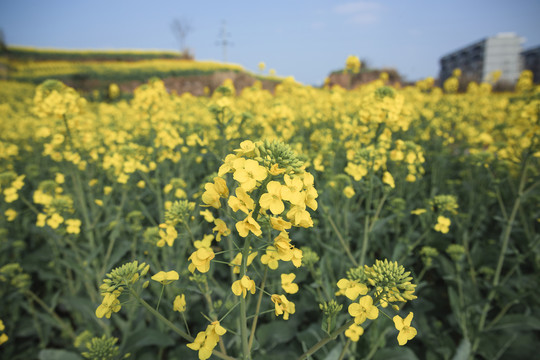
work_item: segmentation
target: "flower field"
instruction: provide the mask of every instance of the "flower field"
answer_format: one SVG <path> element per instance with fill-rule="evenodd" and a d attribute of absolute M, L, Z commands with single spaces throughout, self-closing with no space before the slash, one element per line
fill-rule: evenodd
<path fill-rule="evenodd" d="M 90 101 L 57 80 L 47 80 L 38 86 L 0 81 L 0 358 L 5 359 L 298 359 L 533 359 L 540 334 L 540 88 L 533 86 L 529 73 L 523 73 L 514 93 L 491 93 L 491 84 L 470 84 L 466 93 L 456 93 L 459 73 L 439 89 L 430 78 L 408 87 L 386 85 L 385 77 L 355 89 L 306 87 L 286 78 L 271 94 L 257 84 L 238 92 L 229 80 L 207 97 L 169 94 L 160 80 L 154 79 L 136 89 L 131 100 Z"/>

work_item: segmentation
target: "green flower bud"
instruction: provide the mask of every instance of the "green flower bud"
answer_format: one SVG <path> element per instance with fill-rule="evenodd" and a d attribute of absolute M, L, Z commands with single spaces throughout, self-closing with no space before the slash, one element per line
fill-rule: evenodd
<path fill-rule="evenodd" d="M 462 261 L 464 257 L 465 253 L 465 248 L 461 245 L 456 244 L 452 244 L 448 246 L 446 250 L 447 254 L 451 257 L 453 261 L 458 262 Z"/>
<path fill-rule="evenodd" d="M 383 302 L 389 302 L 387 303 L 398 301 L 404 302 L 417 298 L 413 294 L 417 285 L 411 283 L 412 277 L 409 276 L 411 272 L 405 272 L 404 268 L 396 262 L 389 262 L 386 258 L 384 261 L 376 260 L 375 264 L 371 267 L 365 265 L 364 270 L 368 283 L 375 288 L 375 295 Z"/>
<path fill-rule="evenodd" d="M 337 316 L 342 309 L 343 305 L 339 304 L 334 300 L 328 302 L 324 302 L 321 304 L 319 304 L 319 308 L 323 311 L 323 319 L 321 327 L 323 331 L 329 334 L 335 329 L 336 321 Z"/>
<path fill-rule="evenodd" d="M 179 201 L 175 201 L 172 205 L 170 209 L 166 211 L 165 216 L 166 223 L 174 226 L 179 223 L 182 223 L 188 220 L 194 208 L 194 204 L 189 202 L 186 200 Z"/>
<path fill-rule="evenodd" d="M 92 360 L 111 360 L 116 359 L 119 355 L 119 348 L 115 345 L 119 338 L 109 337 L 105 335 L 100 338 L 95 337 L 90 341 L 86 343 L 87 351 L 82 353 L 83 357 Z"/>

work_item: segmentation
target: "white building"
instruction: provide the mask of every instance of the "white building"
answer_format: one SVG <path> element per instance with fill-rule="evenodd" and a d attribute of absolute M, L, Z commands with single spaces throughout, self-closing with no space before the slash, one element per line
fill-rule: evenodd
<path fill-rule="evenodd" d="M 478 82 L 488 81 L 491 73 L 497 70 L 502 70 L 502 75 L 500 81 L 512 83 L 516 82 L 522 69 L 522 63 L 521 56 L 523 39 L 514 33 L 500 33 L 494 36 L 486 38 L 468 46 L 453 52 L 441 58 L 440 61 L 441 68 L 439 77 L 441 84 L 451 75 L 453 70 L 457 68 L 461 69 L 463 82 L 475 81 Z"/>

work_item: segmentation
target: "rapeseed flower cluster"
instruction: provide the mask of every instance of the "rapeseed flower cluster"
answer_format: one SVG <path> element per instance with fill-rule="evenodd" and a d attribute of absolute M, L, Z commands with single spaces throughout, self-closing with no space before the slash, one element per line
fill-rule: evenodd
<path fill-rule="evenodd" d="M 376 320 L 380 314 L 379 306 L 385 308 L 389 305 L 396 302 L 406 302 L 416 299 L 414 293 L 416 286 L 411 281 L 410 272 L 405 272 L 404 268 L 395 262 L 377 260 L 373 266 L 367 266 L 350 269 L 347 274 L 347 278 L 340 279 L 337 284 L 339 291 L 335 294 L 344 296 L 353 301 L 348 308 L 348 313 L 354 318 L 354 323 L 345 331 L 345 335 L 353 341 L 358 341 L 364 330 L 360 325 L 367 320 Z M 415 329 L 410 327 L 412 314 L 403 321 L 397 314 L 394 318 L 396 329 L 400 331 L 398 338 L 399 345 L 403 345 L 417 334 Z M 397 305 L 392 305 L 393 309 L 398 309 Z"/>
<path fill-rule="evenodd" d="M 110 318 L 113 312 L 117 312 L 121 309 L 120 296 L 126 288 L 134 285 L 140 278 L 148 273 L 150 266 L 144 263 L 139 264 L 138 261 L 133 261 L 116 268 L 106 275 L 108 277 L 102 281 L 104 282 L 100 287 L 100 292 L 103 297 L 101 305 L 98 306 L 95 313 L 98 318 L 107 317 L 105 318 Z M 168 276 L 160 276 L 159 273 L 153 276 L 159 281 L 169 280 Z"/>
<path fill-rule="evenodd" d="M 307 208 L 317 210 L 316 199 L 318 195 L 313 185 L 314 179 L 312 175 L 304 171 L 302 163 L 288 146 L 282 143 L 265 141 L 258 143 L 244 140 L 234 154 L 227 155 L 213 182 L 204 185 L 205 190 L 201 197 L 204 204 L 219 210 L 226 201 L 226 205 L 237 214 L 235 228 L 239 237 L 246 238 L 250 233 L 259 238 L 262 234 L 261 220 L 278 233 L 273 242 L 266 247 L 266 251 L 260 258 L 262 263 L 275 270 L 279 261 L 290 261 L 297 267 L 301 266 L 302 252 L 291 244 L 288 231 L 292 226 L 311 227 L 313 223 Z M 198 269 L 203 272 L 208 271 L 209 263 L 213 256 L 213 252 L 209 245 L 198 249 L 191 256 L 190 270 Z M 218 236 L 227 236 L 230 232 L 224 220 L 211 216 Z M 233 196 L 230 192 L 225 178 L 229 173 L 237 185 Z M 238 253 L 232 263 L 237 265 L 241 262 L 242 254 Z M 257 253 L 250 253 L 248 264 L 252 262 Z"/>
<path fill-rule="evenodd" d="M 57 174 L 55 181 L 49 180 L 42 181 L 39 185 L 38 189 L 33 193 L 33 200 L 35 204 L 44 206 L 43 211 L 37 214 L 36 226 L 41 227 L 48 226 L 53 229 L 58 230 L 62 230 L 69 234 L 77 235 L 81 232 L 82 221 L 76 218 L 72 218 L 74 212 L 73 201 L 70 196 L 64 194 L 64 190 L 61 186 L 64 182 L 62 174 Z M 59 228 L 63 223 L 66 228 Z"/>
<path fill-rule="evenodd" d="M 118 338 L 117 338 L 104 335 L 100 338 L 94 337 L 90 341 L 86 343 L 87 350 L 81 354 L 87 359 L 94 360 L 112 360 L 117 359 L 120 353 L 119 348 L 116 344 L 118 342 Z"/>
<path fill-rule="evenodd" d="M 15 201 L 19 198 L 18 193 L 23 187 L 24 183 L 25 175 L 18 175 L 12 171 L 8 171 L 6 172 L 0 173 L 0 192 L 3 194 L 5 203 L 11 203 Z"/>
<path fill-rule="evenodd" d="M 345 70 L 350 72 L 354 74 L 358 73 L 360 71 L 361 63 L 361 62 L 357 56 L 351 55 L 347 57 L 346 62 Z"/>

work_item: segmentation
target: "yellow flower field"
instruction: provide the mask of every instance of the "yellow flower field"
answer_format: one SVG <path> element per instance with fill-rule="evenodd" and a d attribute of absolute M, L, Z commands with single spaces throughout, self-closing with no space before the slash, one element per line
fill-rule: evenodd
<path fill-rule="evenodd" d="M 131 100 L 90 101 L 57 80 L 48 80 L 37 86 L 1 80 L 0 89 L 0 358 L 13 359 L 99 359 L 211 359 L 298 359 L 393 358 L 422 359 L 473 358 L 527 358 L 533 355 L 540 322 L 540 307 L 537 296 L 540 247 L 540 91 L 524 73 L 514 93 L 492 93 L 490 84 L 470 85 L 466 93 L 456 93 L 459 73 L 439 89 L 430 78 L 408 87 L 389 86 L 384 77 L 353 90 L 306 87 L 288 78 L 271 93 L 257 84 L 238 92 L 229 80 L 208 97 L 169 94 L 162 81 L 154 79 L 136 89 Z M 79 71 L 79 64 L 44 63 L 19 66 L 20 74 L 51 76 Z M 170 60 L 144 60 L 148 68 L 167 67 Z M 347 59 L 348 71 L 357 71 L 361 63 Z"/>

